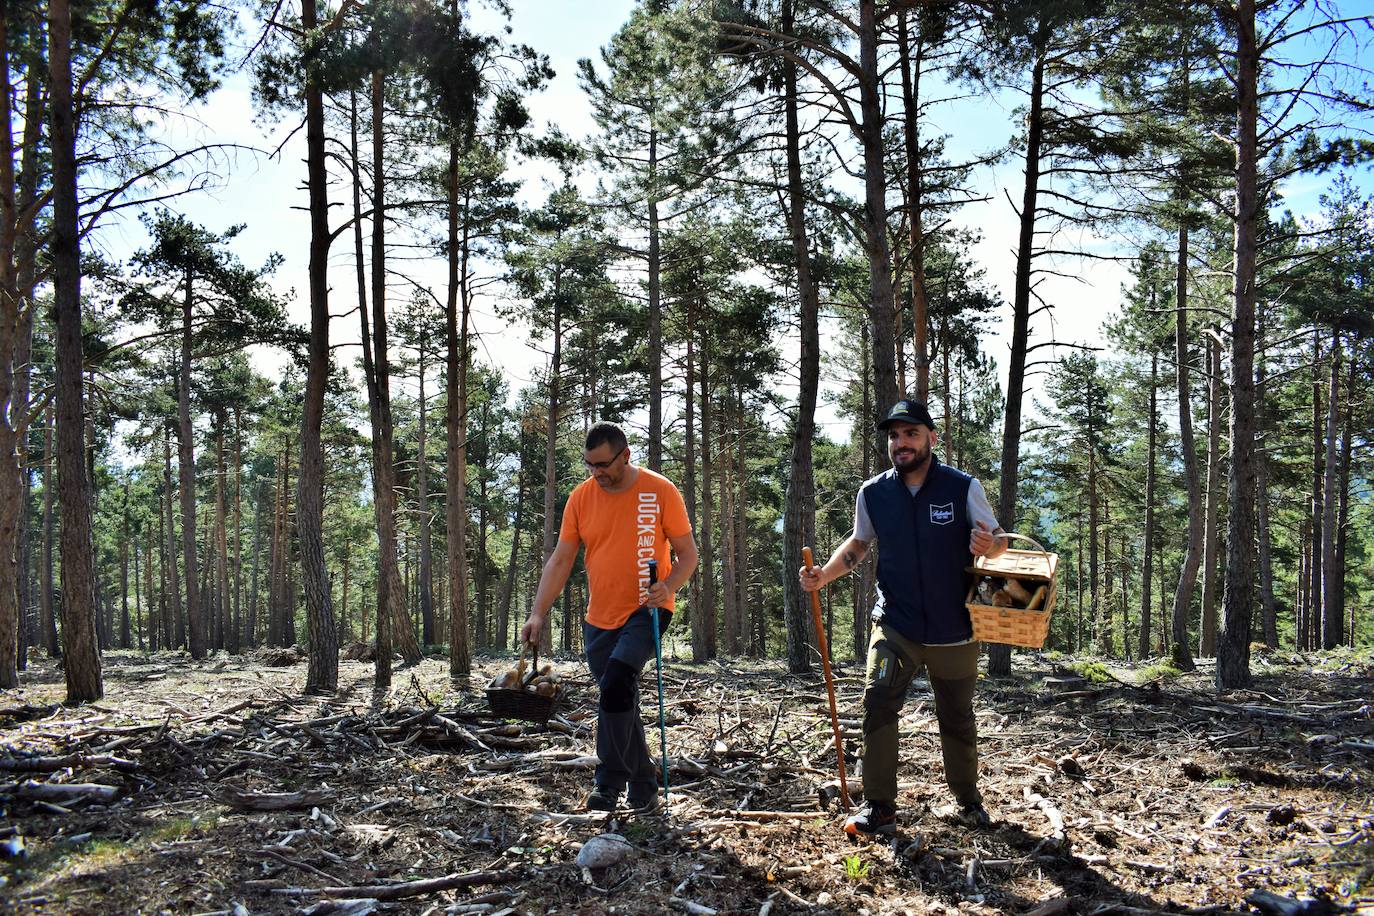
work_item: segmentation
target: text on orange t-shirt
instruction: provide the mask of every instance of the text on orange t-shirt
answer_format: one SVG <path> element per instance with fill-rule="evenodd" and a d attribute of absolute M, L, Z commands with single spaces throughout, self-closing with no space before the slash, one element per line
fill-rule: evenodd
<path fill-rule="evenodd" d="M 672 570 L 669 539 L 691 533 L 691 526 L 682 497 L 674 484 L 663 476 L 641 466 L 634 485 L 621 492 L 607 492 L 593 478 L 582 482 L 571 494 L 564 510 L 559 539 L 584 544 L 589 591 L 586 621 L 602 629 L 618 629 L 647 599 L 649 560 L 657 560 L 659 581 L 665 580 Z M 672 610 L 674 604 L 670 598 L 666 610 Z"/>

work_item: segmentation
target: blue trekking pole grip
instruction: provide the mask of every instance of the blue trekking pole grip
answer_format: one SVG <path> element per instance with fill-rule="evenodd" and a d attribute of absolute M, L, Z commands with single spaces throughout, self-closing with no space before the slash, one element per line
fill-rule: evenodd
<path fill-rule="evenodd" d="M 669 790 L 669 766 L 666 741 L 665 708 L 664 702 L 662 668 L 662 652 L 659 622 L 659 608 L 651 605 L 650 609 L 655 648 L 658 701 L 658 715 L 661 745 L 661 763 L 665 808 L 668 802 Z M 650 587 L 657 583 L 657 560 L 648 560 L 648 574 Z"/>

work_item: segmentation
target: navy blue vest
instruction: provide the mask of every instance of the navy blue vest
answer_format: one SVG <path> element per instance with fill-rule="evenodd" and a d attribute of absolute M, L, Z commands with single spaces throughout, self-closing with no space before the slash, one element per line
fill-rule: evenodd
<path fill-rule="evenodd" d="M 866 482 L 860 491 L 879 543 L 877 570 L 879 598 L 872 616 L 914 642 L 929 644 L 955 643 L 972 639 L 971 621 L 965 603 L 968 577 L 964 570 L 973 562 L 969 547 L 971 531 L 966 502 L 972 477 L 938 462 L 933 455 L 925 480 L 914 498 L 894 468 Z"/>

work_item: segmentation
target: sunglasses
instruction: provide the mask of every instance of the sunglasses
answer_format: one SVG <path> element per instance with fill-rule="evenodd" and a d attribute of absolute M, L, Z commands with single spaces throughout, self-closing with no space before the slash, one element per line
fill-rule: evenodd
<path fill-rule="evenodd" d="M 611 459 L 604 461 L 595 462 L 584 460 L 584 465 L 590 470 L 606 470 L 623 456 L 626 450 L 622 449 L 618 454 Z"/>

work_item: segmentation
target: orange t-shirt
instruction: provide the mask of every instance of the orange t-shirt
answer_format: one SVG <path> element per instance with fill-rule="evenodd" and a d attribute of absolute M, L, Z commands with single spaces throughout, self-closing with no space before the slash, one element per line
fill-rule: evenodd
<path fill-rule="evenodd" d="M 559 541 L 581 542 L 586 548 L 585 563 L 590 587 L 586 621 L 601 629 L 617 629 L 645 602 L 648 585 L 648 560 L 657 560 L 659 582 L 667 578 L 671 571 L 669 539 L 692 533 L 683 498 L 673 483 L 663 476 L 641 466 L 634 486 L 620 492 L 607 492 L 593 479 L 588 479 L 575 488 L 566 504 L 560 530 Z M 670 598 L 667 611 L 674 606 Z"/>

